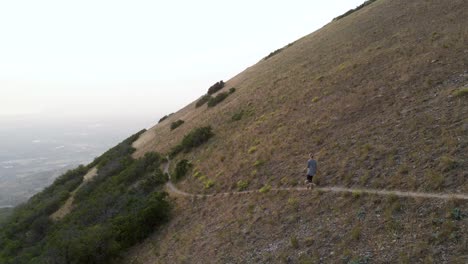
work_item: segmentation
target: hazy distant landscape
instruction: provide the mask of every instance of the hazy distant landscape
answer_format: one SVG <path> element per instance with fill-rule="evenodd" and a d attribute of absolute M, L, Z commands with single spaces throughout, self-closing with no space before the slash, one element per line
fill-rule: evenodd
<path fill-rule="evenodd" d="M 30 116 L 18 118 L 0 119 L 0 208 L 14 206 L 25 201 L 31 196 L 52 183 L 55 178 L 67 170 L 82 164 L 86 164 L 123 139 L 130 133 L 140 130 L 152 122 L 143 119 L 129 121 L 121 120 L 104 120 L 76 119 L 72 121 L 36 119 Z"/>

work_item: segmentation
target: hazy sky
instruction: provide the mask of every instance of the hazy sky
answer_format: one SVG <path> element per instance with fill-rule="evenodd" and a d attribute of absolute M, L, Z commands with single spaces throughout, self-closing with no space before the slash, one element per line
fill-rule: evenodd
<path fill-rule="evenodd" d="M 211 84 L 222 79 L 227 80 L 247 67 L 255 63 L 272 51 L 316 30 L 344 12 L 360 4 L 365 0 L 329 0 L 325 1 L 297 0 L 282 1 L 246 0 L 229 1 L 211 0 L 186 1 L 96 0 L 89 1 L 49 0 L 14 1 L 0 0 L 0 119 L 23 114 L 77 116 L 96 115 L 100 116 L 139 115 L 151 115 L 160 116 L 165 113 L 175 111 L 204 93 Z"/>

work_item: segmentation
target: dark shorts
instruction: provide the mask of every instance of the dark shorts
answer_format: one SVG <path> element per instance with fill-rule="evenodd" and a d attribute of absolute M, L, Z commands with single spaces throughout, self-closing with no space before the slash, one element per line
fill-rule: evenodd
<path fill-rule="evenodd" d="M 312 182 L 313 175 L 307 175 L 307 180 L 308 182 Z"/>

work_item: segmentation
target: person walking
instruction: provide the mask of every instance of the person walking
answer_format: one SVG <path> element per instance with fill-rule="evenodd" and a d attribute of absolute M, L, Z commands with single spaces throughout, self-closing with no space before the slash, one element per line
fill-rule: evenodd
<path fill-rule="evenodd" d="M 307 163 L 307 169 L 306 167 L 307 173 L 306 180 L 305 182 L 307 186 L 308 189 L 314 187 L 315 185 L 312 181 L 312 180 L 315 175 L 317 171 L 317 162 L 318 161 L 314 160 L 313 155 L 311 152 L 309 155 L 309 159 Z"/>

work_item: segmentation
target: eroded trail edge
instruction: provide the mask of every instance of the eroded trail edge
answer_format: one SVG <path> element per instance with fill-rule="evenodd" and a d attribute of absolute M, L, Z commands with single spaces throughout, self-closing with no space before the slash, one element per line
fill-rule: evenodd
<path fill-rule="evenodd" d="M 408 197 L 417 198 L 439 199 L 448 200 L 456 199 L 461 200 L 468 200 L 468 194 L 452 193 L 435 193 L 417 192 L 393 190 L 384 190 L 361 188 L 352 188 L 333 186 L 328 187 L 316 187 L 311 190 L 304 187 L 278 188 L 271 188 L 270 191 L 276 192 L 283 191 L 316 191 L 329 192 L 342 193 L 365 194 L 370 194 L 384 196 Z M 227 192 L 212 194 L 198 194 L 188 193 L 178 189 L 171 181 L 171 176 L 169 172 L 170 160 L 165 165 L 164 170 L 169 176 L 169 180 L 166 186 L 168 192 L 178 196 L 202 198 L 205 197 L 212 197 L 221 196 L 238 195 L 254 193 L 260 193 L 259 190 L 242 191 L 234 192 Z"/>

